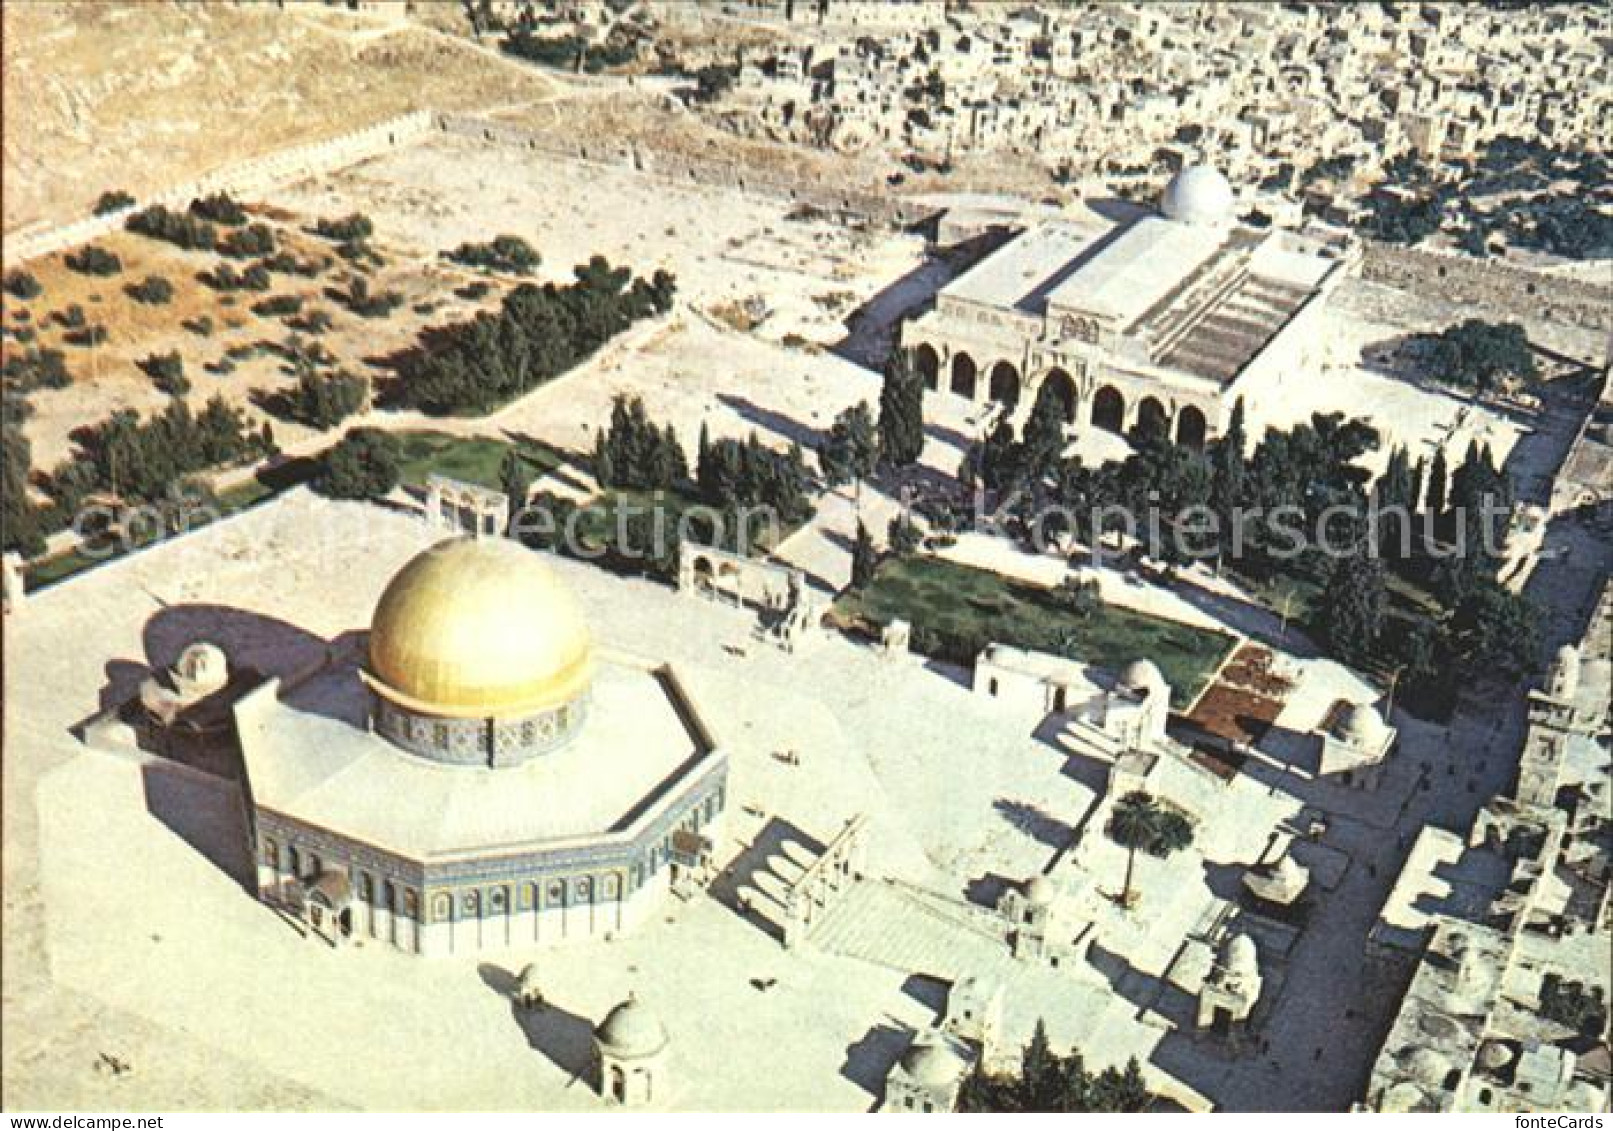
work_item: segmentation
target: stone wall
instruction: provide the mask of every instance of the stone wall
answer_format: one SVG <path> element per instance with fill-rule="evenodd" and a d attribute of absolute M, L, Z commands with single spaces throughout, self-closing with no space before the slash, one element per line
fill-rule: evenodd
<path fill-rule="evenodd" d="M 6 237 L 3 257 L 8 268 L 90 241 L 122 228 L 129 215 L 154 203 L 183 208 L 194 198 L 218 192 L 246 198 L 260 197 L 277 186 L 332 172 L 426 137 L 433 130 L 434 118 L 430 111 L 415 111 L 333 138 L 280 150 L 261 157 L 233 164 L 139 200 L 134 206 L 48 229 Z"/>
<path fill-rule="evenodd" d="M 1399 289 L 1426 294 L 1454 303 L 1511 312 L 1528 311 L 1535 318 L 1602 330 L 1613 330 L 1613 288 L 1547 274 L 1487 260 L 1408 249 L 1365 240 L 1361 268 L 1362 279 Z"/>
<path fill-rule="evenodd" d="M 804 204 L 829 211 L 862 216 L 878 222 L 907 226 L 928 218 L 937 210 L 914 201 L 873 193 L 831 188 L 816 180 L 753 169 L 731 161 L 650 150 L 610 139 L 580 139 L 572 132 L 496 122 L 466 114 L 444 113 L 435 116 L 438 128 L 451 135 L 548 154 L 561 159 L 591 163 L 652 175 L 672 182 L 724 188 Z"/>

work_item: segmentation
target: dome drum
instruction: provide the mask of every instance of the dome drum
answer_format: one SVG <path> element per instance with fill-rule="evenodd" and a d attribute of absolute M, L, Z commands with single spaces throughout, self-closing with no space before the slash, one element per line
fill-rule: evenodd
<path fill-rule="evenodd" d="M 412 710 L 388 697 L 372 677 L 366 680 L 377 693 L 372 716 L 375 731 L 406 751 L 436 761 L 457 765 L 501 767 L 512 766 L 561 748 L 580 730 L 587 717 L 588 699 L 586 694 L 571 702 L 520 717 L 443 717 Z"/>

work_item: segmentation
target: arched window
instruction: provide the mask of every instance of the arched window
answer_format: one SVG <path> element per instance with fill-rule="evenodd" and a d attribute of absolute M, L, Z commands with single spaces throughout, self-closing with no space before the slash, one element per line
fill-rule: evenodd
<path fill-rule="evenodd" d="M 278 866 L 279 860 L 279 853 L 276 841 L 271 838 L 266 838 L 263 843 L 263 853 L 262 860 L 263 864 L 272 868 Z"/>
<path fill-rule="evenodd" d="M 976 392 L 977 365 L 968 353 L 961 351 L 953 357 L 951 369 L 950 391 L 955 394 L 972 399 Z"/>
<path fill-rule="evenodd" d="M 990 372 L 988 391 L 990 400 L 1011 407 L 1017 404 L 1020 396 L 1020 376 L 1015 366 L 1007 361 L 999 361 L 992 368 Z"/>
<path fill-rule="evenodd" d="M 1162 403 L 1157 399 L 1151 396 L 1143 398 L 1138 407 L 1135 431 L 1137 438 L 1169 436 L 1168 414 Z"/>
<path fill-rule="evenodd" d="M 432 917 L 434 921 L 442 922 L 450 919 L 452 912 L 452 898 L 446 893 L 437 893 L 432 899 Z"/>
<path fill-rule="evenodd" d="M 1074 380 L 1063 368 L 1054 367 L 1044 379 L 1045 394 L 1055 400 L 1059 406 L 1062 416 L 1066 423 L 1072 424 L 1076 423 L 1076 407 L 1079 400 Z"/>
<path fill-rule="evenodd" d="M 939 357 L 935 349 L 927 343 L 921 343 L 915 350 L 917 368 L 927 389 L 934 390 L 939 387 L 939 378 L 940 362 Z"/>
<path fill-rule="evenodd" d="M 1203 448 L 1206 438 L 1207 428 L 1205 414 L 1195 406 L 1187 405 L 1179 411 L 1177 425 L 1177 441 L 1181 445 L 1197 449 Z"/>
<path fill-rule="evenodd" d="M 1093 400 L 1092 421 L 1094 426 L 1118 434 L 1124 430 L 1125 404 L 1122 394 L 1112 386 L 1106 386 L 1097 392 Z"/>

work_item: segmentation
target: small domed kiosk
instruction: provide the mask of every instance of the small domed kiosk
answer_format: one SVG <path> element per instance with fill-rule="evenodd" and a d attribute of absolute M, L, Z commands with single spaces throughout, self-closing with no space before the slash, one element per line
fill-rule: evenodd
<path fill-rule="evenodd" d="M 622 1106 L 637 1106 L 652 1103 L 662 1096 L 666 1087 L 665 1070 L 668 1036 L 658 1014 L 631 993 L 628 998 L 613 1008 L 595 1029 L 593 1034 L 598 1090 L 607 1102 Z"/>

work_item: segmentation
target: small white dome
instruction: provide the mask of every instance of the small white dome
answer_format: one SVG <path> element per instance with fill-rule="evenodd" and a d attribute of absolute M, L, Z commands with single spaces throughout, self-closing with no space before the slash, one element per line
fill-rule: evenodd
<path fill-rule="evenodd" d="M 1388 728 L 1379 712 L 1371 704 L 1351 704 L 1340 712 L 1333 729 L 1334 736 L 1342 741 L 1361 748 L 1374 749 L 1381 745 L 1387 736 Z"/>
<path fill-rule="evenodd" d="M 950 1084 L 961 1076 L 967 1066 L 963 1058 L 943 1039 L 925 1035 L 916 1039 L 904 1053 L 901 1059 L 902 1069 L 916 1082 L 930 1086 L 940 1086 Z"/>
<path fill-rule="evenodd" d="M 1226 945 L 1223 956 L 1223 963 L 1229 974 L 1245 979 L 1254 979 L 1259 978 L 1258 951 L 1255 942 L 1246 934 L 1238 933 L 1231 936 Z"/>
<path fill-rule="evenodd" d="M 221 688 L 228 682 L 229 675 L 227 658 L 221 648 L 211 643 L 199 642 L 187 646 L 173 666 L 172 675 L 176 688 L 188 697 L 208 694 Z"/>
<path fill-rule="evenodd" d="M 633 995 L 612 1009 L 595 1031 L 595 1039 L 603 1049 L 619 1059 L 632 1059 L 653 1056 L 666 1046 L 668 1039 L 666 1031 L 656 1014 Z"/>
<path fill-rule="evenodd" d="M 1512 1064 L 1516 1057 L 1516 1052 L 1503 1041 L 1492 1039 L 1487 1041 L 1480 1047 L 1479 1062 L 1484 1068 L 1493 1071 L 1503 1069 Z"/>
<path fill-rule="evenodd" d="M 1235 200 L 1231 185 L 1219 171 L 1208 165 L 1198 164 L 1183 167 L 1170 181 L 1162 194 L 1160 208 L 1165 218 L 1184 223 L 1209 226 L 1228 222 L 1232 217 Z"/>
<path fill-rule="evenodd" d="M 1168 685 L 1159 668 L 1149 659 L 1137 659 L 1129 664 L 1121 673 L 1117 681 L 1119 686 L 1127 690 L 1144 694 L 1159 690 L 1168 691 Z"/>
<path fill-rule="evenodd" d="M 1026 881 L 1023 888 L 1024 896 L 1029 903 L 1036 906 L 1043 906 L 1051 903 L 1056 893 L 1053 884 L 1045 875 L 1037 874 Z"/>

